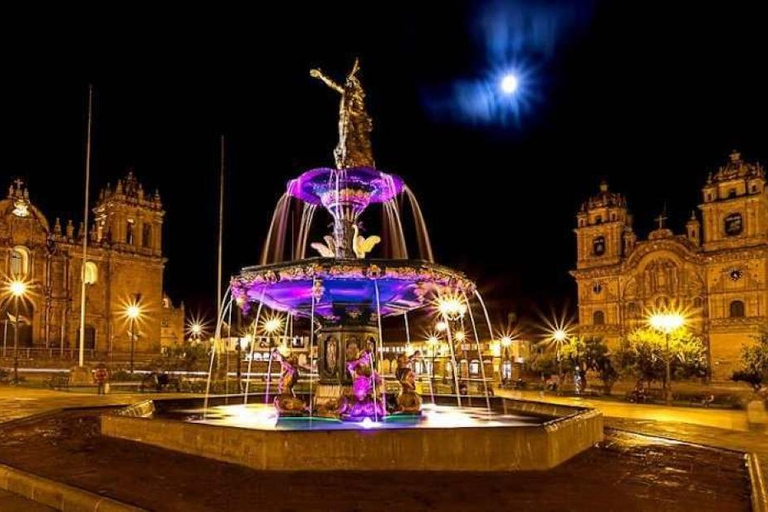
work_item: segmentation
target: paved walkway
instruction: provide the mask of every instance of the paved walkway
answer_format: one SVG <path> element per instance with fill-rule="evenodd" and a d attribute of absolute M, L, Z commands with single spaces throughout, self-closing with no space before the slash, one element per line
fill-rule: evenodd
<path fill-rule="evenodd" d="M 41 389 L 34 389 L 21 387 L 1 386 L 0 391 L 0 424 L 10 421 L 67 407 L 75 408 L 81 407 L 115 406 L 126 405 L 151 398 L 175 396 L 179 397 L 200 395 L 173 394 L 167 393 L 160 394 L 150 393 L 115 393 L 103 395 Z"/>
<path fill-rule="evenodd" d="M 5 512 L 55 512 L 56 509 L 54 509 L 22 497 L 4 490 L 0 489 L 0 511 Z"/>
<path fill-rule="evenodd" d="M 0 386 L 0 424 L 34 415 L 55 411 L 62 408 L 73 407 L 117 406 L 129 404 L 159 396 L 168 397 L 168 393 L 159 395 L 151 393 L 140 394 L 132 393 L 119 393 L 104 395 L 91 394 L 7 386 Z M 0 489 L 0 512 L 52 512 L 56 510 L 13 493 Z"/>
<path fill-rule="evenodd" d="M 636 404 L 599 399 L 555 396 L 532 391 L 495 390 L 497 395 L 512 398 L 522 398 L 566 405 L 572 405 L 590 407 L 600 410 L 606 418 L 627 418 L 631 419 L 690 424 L 747 432 L 750 430 L 746 411 L 742 410 L 677 406 L 670 406 L 651 404 Z"/>

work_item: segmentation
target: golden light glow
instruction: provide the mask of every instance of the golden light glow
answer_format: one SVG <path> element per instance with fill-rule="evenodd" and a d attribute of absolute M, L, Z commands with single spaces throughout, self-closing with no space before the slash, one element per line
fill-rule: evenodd
<path fill-rule="evenodd" d="M 567 317 L 565 313 L 561 314 L 558 318 L 554 313 L 550 319 L 542 317 L 544 324 L 543 328 L 545 332 L 544 337 L 544 343 L 555 346 L 559 352 L 561 345 L 568 343 L 570 339 L 574 334 L 572 331 L 573 319 Z"/>
<path fill-rule="evenodd" d="M 209 328 L 209 322 L 202 316 L 197 315 L 188 319 L 186 326 L 186 331 L 190 338 L 196 340 L 200 340 L 205 338 L 208 332 Z"/>
<path fill-rule="evenodd" d="M 28 289 L 27 285 L 24 281 L 18 280 L 12 280 L 8 286 L 8 290 L 12 296 L 17 297 L 21 297 L 25 295 Z"/>
<path fill-rule="evenodd" d="M 467 307 L 462 297 L 457 294 L 447 294 L 438 297 L 436 301 L 437 310 L 446 320 L 457 320 L 463 317 L 467 311 Z"/>
<path fill-rule="evenodd" d="M 198 323 L 196 323 L 191 326 L 190 332 L 191 331 L 193 335 L 198 336 L 202 333 L 202 325 Z"/>
<path fill-rule="evenodd" d="M 648 319 L 649 325 L 655 330 L 669 334 L 685 325 L 685 317 L 678 312 L 672 311 L 661 313 L 653 313 Z"/>
<path fill-rule="evenodd" d="M 448 325 L 447 322 L 443 321 L 440 321 L 436 323 L 435 327 L 437 330 L 442 332 L 447 330 L 448 329 Z"/>
<path fill-rule="evenodd" d="M 455 338 L 458 342 L 462 342 L 465 340 L 466 336 L 464 332 L 462 331 L 457 331 L 455 334 Z"/>
<path fill-rule="evenodd" d="M 503 336 L 500 341 L 502 346 L 506 348 L 510 346 L 511 345 L 513 340 L 512 339 L 510 336 Z"/>
<path fill-rule="evenodd" d="M 128 318 L 134 320 L 138 318 L 141 314 L 141 310 L 139 306 L 139 305 L 134 303 L 128 306 L 125 313 Z"/>
<path fill-rule="evenodd" d="M 430 336 L 427 340 L 427 344 L 432 347 L 434 347 L 438 345 L 439 343 L 439 339 L 438 337 L 433 335 L 434 336 Z"/>
<path fill-rule="evenodd" d="M 263 331 L 270 335 L 275 333 L 282 329 L 284 321 L 283 316 L 276 314 L 267 318 L 263 321 L 262 326 Z"/>

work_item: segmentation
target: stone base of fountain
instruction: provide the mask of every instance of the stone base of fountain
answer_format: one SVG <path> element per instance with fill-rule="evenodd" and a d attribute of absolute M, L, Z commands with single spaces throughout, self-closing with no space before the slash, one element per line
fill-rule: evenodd
<path fill-rule="evenodd" d="M 290 425 L 267 428 L 193 422 L 163 417 L 143 418 L 123 414 L 102 416 L 102 434 L 261 470 L 276 471 L 308 470 L 321 471 L 344 470 L 471 471 L 514 471 L 550 469 L 603 440 L 603 416 L 595 410 L 494 397 L 492 407 L 500 414 L 526 415 L 535 421 L 505 424 L 494 420 L 475 420 L 457 425 L 445 420 L 469 410 L 481 415 L 486 409 L 437 406 L 450 410 L 440 422 L 428 427 L 429 417 L 406 425 L 407 416 L 390 415 L 384 423 L 364 422 L 357 426 L 331 420 L 315 419 L 285 419 Z"/>

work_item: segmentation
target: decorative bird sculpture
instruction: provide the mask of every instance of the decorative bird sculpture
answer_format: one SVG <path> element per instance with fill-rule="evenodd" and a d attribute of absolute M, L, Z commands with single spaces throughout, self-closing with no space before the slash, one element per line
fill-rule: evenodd
<path fill-rule="evenodd" d="M 326 243 L 325 244 L 318 242 L 312 243 L 311 247 L 317 251 L 322 257 L 331 258 L 336 256 L 335 251 L 335 242 L 332 236 L 326 235 L 324 239 Z"/>
<path fill-rule="evenodd" d="M 371 251 L 382 239 L 378 236 L 374 235 L 366 238 L 359 234 L 359 230 L 357 224 L 353 224 L 354 233 L 353 244 L 353 249 L 356 255 L 360 259 L 365 258 L 365 255 Z"/>

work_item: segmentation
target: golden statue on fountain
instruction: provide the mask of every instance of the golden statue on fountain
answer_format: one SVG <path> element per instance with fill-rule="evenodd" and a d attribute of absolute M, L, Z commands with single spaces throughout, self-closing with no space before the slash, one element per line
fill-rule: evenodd
<path fill-rule="evenodd" d="M 342 87 L 319 69 L 311 69 L 310 75 L 321 80 L 328 86 L 341 94 L 339 121 L 339 141 L 334 151 L 334 156 L 337 169 L 343 169 L 357 167 L 375 168 L 370 138 L 370 133 L 372 129 L 372 121 L 365 108 L 365 93 L 357 75 L 359 71 L 359 62 L 357 58 Z"/>

